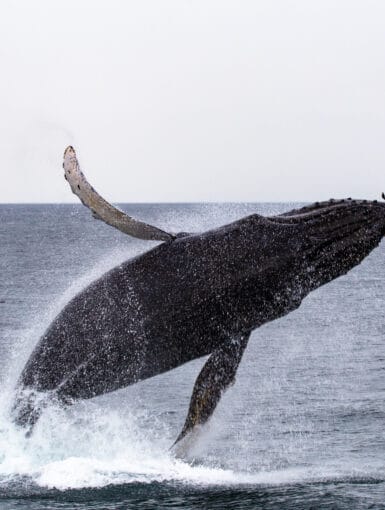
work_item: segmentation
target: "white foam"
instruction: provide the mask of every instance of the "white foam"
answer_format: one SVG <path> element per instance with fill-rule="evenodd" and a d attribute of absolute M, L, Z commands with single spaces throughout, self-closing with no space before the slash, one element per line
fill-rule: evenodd
<path fill-rule="evenodd" d="M 198 485 L 267 485 L 288 484 L 355 476 L 368 476 L 368 471 L 357 469 L 351 466 L 314 466 L 310 468 L 292 468 L 267 471 L 254 468 L 254 472 L 238 472 L 204 464 L 196 465 L 174 457 L 169 448 L 170 442 L 165 425 L 155 421 L 153 430 L 141 426 L 142 417 L 137 417 L 128 412 L 109 410 L 105 413 L 97 402 L 86 402 L 67 410 L 52 408 L 46 411 L 37 425 L 34 434 L 28 439 L 8 419 L 4 410 L 6 406 L 3 398 L 1 402 L 0 459 L 0 481 L 4 483 L 21 476 L 28 477 L 33 483 L 43 487 L 60 489 L 100 487 L 112 484 L 143 483 L 177 481 L 182 483 Z"/>

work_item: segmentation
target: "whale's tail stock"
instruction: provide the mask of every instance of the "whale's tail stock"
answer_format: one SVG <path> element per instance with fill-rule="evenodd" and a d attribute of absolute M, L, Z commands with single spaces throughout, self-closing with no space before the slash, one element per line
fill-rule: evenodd
<path fill-rule="evenodd" d="M 39 419 L 44 409 L 47 405 L 50 399 L 46 393 L 40 393 L 28 388 L 22 388 L 20 387 L 16 389 L 14 402 L 11 411 L 12 418 L 15 424 L 25 430 L 27 436 L 31 435 L 35 424 Z"/>

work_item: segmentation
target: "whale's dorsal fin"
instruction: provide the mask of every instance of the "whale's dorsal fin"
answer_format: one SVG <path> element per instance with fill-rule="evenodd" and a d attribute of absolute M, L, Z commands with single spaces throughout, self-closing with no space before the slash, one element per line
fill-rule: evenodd
<path fill-rule="evenodd" d="M 175 442 L 173 447 L 180 441 L 197 427 L 204 425 L 212 415 L 223 393 L 235 380 L 236 372 L 249 339 L 250 333 L 230 340 L 223 345 L 212 352 L 199 374 L 196 380 L 191 398 L 187 417 L 182 430 Z"/>
<path fill-rule="evenodd" d="M 75 151 L 72 146 L 68 146 L 64 153 L 64 159 L 63 166 L 65 173 L 65 178 L 69 183 L 74 194 L 78 196 L 82 203 L 92 211 L 93 216 L 116 228 L 122 232 L 131 236 L 144 240 L 167 241 L 172 240 L 175 236 L 158 228 L 132 218 L 109 203 L 97 193 L 89 183 L 80 169 Z"/>

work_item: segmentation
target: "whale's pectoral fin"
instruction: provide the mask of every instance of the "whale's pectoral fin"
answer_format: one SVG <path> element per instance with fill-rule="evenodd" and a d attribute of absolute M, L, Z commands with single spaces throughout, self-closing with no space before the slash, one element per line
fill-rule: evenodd
<path fill-rule="evenodd" d="M 182 430 L 174 444 L 178 443 L 182 439 L 197 426 L 202 425 L 207 422 L 213 413 L 220 399 L 222 394 L 235 380 L 235 375 L 244 351 L 246 347 L 250 334 L 243 335 L 231 340 L 227 343 L 214 351 L 210 356 L 201 370 L 195 383 L 186 420 Z"/>
<path fill-rule="evenodd" d="M 73 193 L 77 195 L 83 204 L 90 209 L 94 217 L 116 228 L 122 232 L 137 238 L 147 240 L 165 241 L 172 240 L 175 236 L 158 228 L 132 218 L 109 203 L 97 193 L 93 187 L 88 182 L 81 170 L 73 147 L 70 146 L 65 149 L 63 166 L 65 173 L 65 178 L 69 183 Z"/>

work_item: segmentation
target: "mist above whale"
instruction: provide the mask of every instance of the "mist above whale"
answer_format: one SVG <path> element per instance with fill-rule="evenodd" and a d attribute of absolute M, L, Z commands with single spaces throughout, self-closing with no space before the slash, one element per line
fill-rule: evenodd
<path fill-rule="evenodd" d="M 186 421 L 178 440 L 199 425 L 205 423 L 212 414 L 223 392 L 233 381 L 251 332 L 263 324 L 278 318 L 297 308 L 309 292 L 346 273 L 364 259 L 380 242 L 385 232 L 385 203 L 361 200 L 334 200 L 313 204 L 275 216 L 265 217 L 255 214 L 208 232 L 171 234 L 131 218 L 104 201 L 88 183 L 81 172 L 73 148 L 67 148 L 64 159 L 65 175 L 73 190 L 96 217 L 129 235 L 163 242 L 151 250 L 114 268 L 74 297 L 54 320 L 36 346 L 20 376 L 14 408 L 15 421 L 30 428 L 51 399 L 69 404 L 79 399 L 95 397 L 169 370 L 199 357 L 210 355 L 199 375 L 195 384 Z"/>

